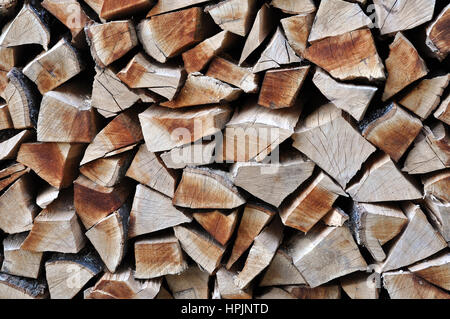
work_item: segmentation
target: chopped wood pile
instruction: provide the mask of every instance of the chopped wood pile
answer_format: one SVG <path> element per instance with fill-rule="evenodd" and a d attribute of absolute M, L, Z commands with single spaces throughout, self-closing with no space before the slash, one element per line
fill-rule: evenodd
<path fill-rule="evenodd" d="M 450 100 L 449 92 L 450 8 L 447 1 L 431 0 L 75 0 L 0 0 L 0 263 L 0 298 L 171 299 L 219 298 L 228 299 L 356 299 L 437 298 L 450 299 Z"/>

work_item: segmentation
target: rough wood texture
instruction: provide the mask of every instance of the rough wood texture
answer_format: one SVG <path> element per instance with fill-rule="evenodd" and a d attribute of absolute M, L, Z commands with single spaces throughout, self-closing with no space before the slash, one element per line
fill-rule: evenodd
<path fill-rule="evenodd" d="M 341 291 L 339 285 L 333 284 L 327 284 L 318 287 L 312 288 L 308 286 L 303 285 L 297 286 L 288 286 L 284 288 L 291 295 L 298 299 L 341 299 Z"/>
<path fill-rule="evenodd" d="M 311 13 L 316 11 L 316 8 L 313 1 L 311 0 L 272 0 L 271 3 L 272 6 L 280 9 L 284 12 L 290 14 L 294 14 Z"/>
<path fill-rule="evenodd" d="M 216 141 L 202 141 L 189 144 L 179 147 L 173 148 L 172 150 L 162 153 L 160 157 L 164 163 L 167 168 L 181 169 L 190 166 L 200 166 L 210 164 L 214 162 L 215 158 L 213 154 L 216 147 Z"/>
<path fill-rule="evenodd" d="M 309 34 L 314 20 L 314 15 L 306 13 L 307 14 L 301 14 L 285 18 L 280 20 L 281 23 L 288 42 L 297 55 L 302 57 L 307 47 Z"/>
<path fill-rule="evenodd" d="M 450 195 L 448 191 L 450 187 L 450 170 L 443 170 L 445 171 L 440 171 L 432 174 L 428 176 L 422 177 L 422 182 L 424 186 L 424 191 L 425 195 L 435 198 L 444 202 L 450 202 Z"/>
<path fill-rule="evenodd" d="M 22 143 L 32 138 L 32 132 L 29 130 L 24 130 L 20 132 L 5 140 L 0 143 L 0 160 L 15 159 Z"/>
<path fill-rule="evenodd" d="M 352 299 L 379 299 L 379 293 L 380 289 L 377 285 L 377 281 L 375 277 L 369 274 L 361 272 L 357 272 L 342 278 L 340 281 L 342 288 L 347 295 Z"/>
<path fill-rule="evenodd" d="M 260 282 L 258 286 L 274 286 L 297 285 L 306 284 L 306 283 L 298 269 L 294 265 L 291 257 L 281 248 L 277 250 L 277 251 Z"/>
<path fill-rule="evenodd" d="M 209 296 L 209 291 L 208 282 L 210 277 L 208 273 L 201 270 L 197 266 L 193 265 L 179 275 L 168 275 L 165 277 L 167 281 L 169 287 L 175 299 L 207 299 Z"/>
<path fill-rule="evenodd" d="M 101 9 L 100 17 L 107 20 L 116 19 L 130 16 L 138 13 L 150 9 L 154 2 L 153 0 L 129 0 L 125 1 L 121 0 L 104 0 Z"/>
<path fill-rule="evenodd" d="M 450 19 L 450 5 L 447 5 L 443 10 L 436 18 L 433 23 L 428 26 L 426 32 L 427 37 L 426 42 L 432 53 L 440 60 L 444 60 L 450 51 L 450 44 L 449 34 L 447 30 Z"/>
<path fill-rule="evenodd" d="M 191 6 L 192 5 L 200 4 L 204 2 L 207 2 L 209 0 L 159 0 L 152 8 L 149 12 L 148 11 L 147 17 L 149 17 L 176 10 Z"/>
<path fill-rule="evenodd" d="M 230 239 L 234 232 L 234 230 L 237 224 L 239 213 L 238 215 L 238 210 L 234 210 L 230 213 L 228 215 L 217 210 L 215 211 L 207 212 L 203 212 L 193 213 L 193 217 L 212 237 L 222 245 L 226 245 Z"/>
<path fill-rule="evenodd" d="M 218 270 L 216 274 L 218 287 L 221 299 L 252 299 L 252 291 L 251 287 L 243 290 L 236 286 L 234 280 L 236 273 L 232 271 L 227 270 L 223 267 Z"/>
<path fill-rule="evenodd" d="M 48 298 L 48 293 L 47 288 L 44 282 L 36 280 L 0 273 L 0 299 L 44 299 Z"/>
<path fill-rule="evenodd" d="M 441 104 L 434 114 L 434 118 L 435 117 L 448 125 L 450 125 L 450 94 Z"/>
<path fill-rule="evenodd" d="M 442 288 L 446 290 L 450 290 L 450 278 L 449 274 L 450 262 L 450 253 L 444 253 L 416 264 L 414 266 L 408 267 L 409 271 L 431 283 Z"/>
<path fill-rule="evenodd" d="M 322 221 L 325 225 L 330 226 L 338 227 L 343 226 L 345 222 L 349 219 L 349 217 L 341 208 L 337 207 L 333 207 L 322 219 Z"/>
<path fill-rule="evenodd" d="M 11 48 L 0 46 L 0 96 L 4 98 L 4 91 L 8 83 L 7 73 L 17 64 L 18 56 L 18 51 L 16 48 L 12 47 Z"/>

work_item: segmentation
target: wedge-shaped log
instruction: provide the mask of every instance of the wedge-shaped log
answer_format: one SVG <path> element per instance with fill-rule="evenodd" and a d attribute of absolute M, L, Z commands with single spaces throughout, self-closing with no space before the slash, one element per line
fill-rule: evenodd
<path fill-rule="evenodd" d="M 327 99 L 337 107 L 345 111 L 358 121 L 362 120 L 371 101 L 378 89 L 378 87 L 351 84 L 347 84 L 336 81 L 320 68 L 317 68 L 314 74 L 313 81 L 315 85 Z"/>
<path fill-rule="evenodd" d="M 338 227 L 343 226 L 345 222 L 349 219 L 349 217 L 341 208 L 337 207 L 333 207 L 322 219 L 322 221 L 325 225 L 329 226 Z"/>
<path fill-rule="evenodd" d="M 316 8 L 313 0 L 272 0 L 271 3 L 272 6 L 281 10 L 286 13 L 291 14 L 296 14 L 311 13 L 316 11 Z"/>
<path fill-rule="evenodd" d="M 92 24 L 85 27 L 86 36 L 89 44 L 92 57 L 98 66 L 104 67 L 119 59 L 138 44 L 138 40 L 133 23 L 129 20 L 124 20 L 122 21 L 114 21 L 102 24 Z"/>
<path fill-rule="evenodd" d="M 255 297 L 255 299 L 270 299 L 274 300 L 279 299 L 283 299 L 287 300 L 292 299 L 296 299 L 293 295 L 289 293 L 285 290 L 281 288 L 277 287 L 271 287 L 263 290 L 263 292 Z"/>
<path fill-rule="evenodd" d="M 210 164 L 214 162 L 215 158 L 213 154 L 216 148 L 216 141 L 202 141 L 201 143 L 197 142 L 179 147 L 173 149 L 167 152 L 162 153 L 160 157 L 164 163 L 166 167 L 170 168 L 181 169 L 187 166 L 198 166 Z"/>
<path fill-rule="evenodd" d="M 144 12 L 150 9 L 154 2 L 153 0 L 131 0 L 126 1 L 120 0 L 104 0 L 101 10 L 100 17 L 107 20 L 115 19 L 119 18 L 128 17 L 135 14 L 139 14 L 140 12 Z"/>
<path fill-rule="evenodd" d="M 139 40 L 142 44 L 145 52 L 159 62 L 164 63 L 170 58 L 180 54 L 188 49 L 192 46 L 202 41 L 206 35 L 205 20 L 204 14 L 200 6 L 159 15 L 142 21 L 137 27 Z M 170 25 L 173 28 L 166 28 Z"/>
<path fill-rule="evenodd" d="M 175 236 L 167 234 L 163 234 L 152 237 L 148 239 L 141 239 L 136 241 L 134 245 L 136 264 L 135 278 L 139 279 L 154 278 L 170 274 L 179 274 L 188 268 L 188 266 L 184 258 L 180 244 Z"/>
<path fill-rule="evenodd" d="M 295 234 L 288 243 L 288 251 L 292 258 L 295 265 L 299 270 L 310 287 L 315 288 L 335 278 L 358 271 L 366 271 L 367 265 L 354 241 L 349 229 L 345 226 L 341 227 L 330 227 L 319 225 L 305 235 L 300 233 Z"/>
<path fill-rule="evenodd" d="M 356 202 L 370 202 L 399 201 L 410 200 L 422 198 L 421 192 L 414 181 L 407 176 L 403 175 L 388 155 L 379 154 L 369 160 L 363 169 L 362 174 L 358 177 L 347 187 L 346 191 Z"/>
<path fill-rule="evenodd" d="M 175 299 L 208 299 L 209 295 L 209 290 L 208 283 L 210 277 L 208 273 L 201 270 L 196 265 L 192 265 L 182 273 L 178 275 L 168 275 L 165 277 L 169 287 Z"/>
<path fill-rule="evenodd" d="M 448 37 L 447 26 L 450 20 L 450 5 L 447 5 L 443 10 L 436 18 L 433 23 L 432 23 L 427 27 L 426 32 L 427 37 L 426 40 L 426 44 L 430 49 L 433 54 L 441 61 L 445 59 L 450 51 L 450 45 L 448 41 Z"/>
<path fill-rule="evenodd" d="M 33 135 L 32 130 L 24 130 L 0 142 L 0 160 L 15 159 L 19 150 L 21 145 L 28 140 L 32 139 Z M 15 131 L 11 131 L 13 135 Z"/>
<path fill-rule="evenodd" d="M 190 208 L 221 209 L 230 209 L 238 207 L 245 203 L 245 199 L 242 197 L 223 171 L 199 168 L 184 168 L 182 178 L 177 188 L 173 198 L 173 204 L 177 206 Z"/>
<path fill-rule="evenodd" d="M 260 286 L 276 286 L 295 285 L 306 284 L 306 283 L 298 269 L 293 265 L 292 258 L 281 248 L 277 250 L 277 251 L 266 271 L 259 285 Z"/>
<path fill-rule="evenodd" d="M 433 124 L 430 128 L 425 128 L 426 134 L 426 138 L 427 142 L 430 146 L 433 151 L 437 156 L 442 163 L 446 167 L 450 166 L 450 132 L 448 128 L 442 123 L 438 122 Z"/>
<path fill-rule="evenodd" d="M 368 274 L 363 272 L 357 272 L 341 278 L 340 282 L 342 288 L 348 296 L 352 299 L 379 299 L 380 287 L 377 287 L 377 275 Z"/>
<path fill-rule="evenodd" d="M 103 4 L 105 0 L 85 0 L 86 4 L 99 16 L 100 16 Z"/>
<path fill-rule="evenodd" d="M 10 275 L 4 273 L 0 273 L 0 299 L 48 299 L 48 292 L 46 284 L 44 282 L 33 279 Z"/>
<path fill-rule="evenodd" d="M 225 268 L 230 269 L 233 265 L 250 246 L 262 230 L 272 219 L 275 214 L 275 211 L 256 204 L 247 204 L 244 210 L 239 226 L 236 239 L 230 257 Z"/>
<path fill-rule="evenodd" d="M 129 238 L 135 237 L 139 235 L 155 232 L 164 229 L 181 224 L 191 222 L 192 218 L 186 214 L 174 207 L 173 207 L 171 199 L 143 185 L 137 185 L 129 222 Z"/>
<path fill-rule="evenodd" d="M 222 245 L 226 245 L 230 239 L 234 232 L 238 219 L 238 210 L 234 210 L 228 214 L 223 213 L 217 210 L 209 212 L 198 212 L 193 214 L 194 219 L 217 241 Z"/>
<path fill-rule="evenodd" d="M 147 17 L 151 17 L 152 16 L 157 15 L 168 12 L 173 11 L 187 7 L 205 2 L 209 1 L 207 0 L 161 0 L 156 3 L 149 12 L 148 11 Z"/>
<path fill-rule="evenodd" d="M 403 213 L 396 205 L 386 204 L 378 204 L 354 203 L 350 216 L 352 217 L 350 221 L 355 238 L 358 244 L 365 247 L 376 261 L 381 262 L 387 257 L 383 250 L 382 246 L 400 233 L 408 222 L 408 218 Z"/>
<path fill-rule="evenodd" d="M 27 236 L 27 233 L 19 233 L 21 234 L 10 235 L 3 240 L 3 244 L 4 260 L 1 269 L 2 272 L 13 275 L 37 279 L 40 273 L 43 254 L 42 252 L 33 252 L 22 249 L 21 246 Z"/>
<path fill-rule="evenodd" d="M 291 47 L 298 56 L 303 57 L 308 43 L 308 39 L 310 32 L 314 19 L 314 14 L 306 13 L 288 17 L 280 20 L 282 26 L 287 39 Z"/>
<path fill-rule="evenodd" d="M 327 284 L 313 288 L 306 285 L 287 286 L 283 289 L 293 296 L 298 299 L 341 299 L 341 290 L 339 285 L 333 284 Z"/>
<path fill-rule="evenodd" d="M 317 176 L 315 176 L 307 186 L 298 190 L 288 197 L 284 203 L 280 206 L 279 213 L 284 225 L 307 232 L 331 210 L 333 204 L 339 196 L 348 196 L 330 177 L 321 171 Z"/>
<path fill-rule="evenodd" d="M 28 168 L 25 169 L 14 173 L 3 179 L 0 180 L 0 191 L 2 191 L 8 187 L 17 180 L 24 175 L 30 172 L 31 170 Z"/>
<path fill-rule="evenodd" d="M 448 125 L 450 125 L 450 94 L 441 104 L 434 114 L 434 118 L 435 117 Z"/>
<path fill-rule="evenodd" d="M 448 243 L 450 243 L 450 206 L 447 202 L 443 201 L 436 197 L 432 196 L 426 196 L 424 202 L 425 206 L 427 209 L 430 220 L 435 227 L 441 234 Z"/>
<path fill-rule="evenodd" d="M 421 262 L 414 265 L 415 266 L 408 267 L 409 271 L 431 283 L 442 288 L 446 290 L 450 290 L 450 255 L 448 252 Z"/>
<path fill-rule="evenodd" d="M 71 299 L 80 292 L 83 287 L 93 278 L 103 271 L 103 266 L 99 257 L 92 249 L 86 248 L 81 251 L 77 254 L 67 254 L 57 253 L 53 254 L 45 264 L 46 277 L 51 299 Z"/>
<path fill-rule="evenodd" d="M 0 130 L 13 129 L 14 127 L 9 111 L 7 103 L 6 104 L 0 105 Z"/>
<path fill-rule="evenodd" d="M 382 61 L 377 52 L 372 34 L 369 29 L 362 29 L 353 31 L 333 37 L 328 38 L 314 42 L 304 53 L 304 57 L 324 69 L 335 78 L 341 80 L 351 80 L 361 78 L 370 81 L 381 81 L 385 79 L 384 68 Z"/>
<path fill-rule="evenodd" d="M 389 99 L 410 84 L 428 74 L 428 69 L 425 63 L 411 42 L 399 31 L 390 46 L 389 56 L 385 62 L 388 75 L 383 93 L 382 100 L 385 101 Z"/>
<path fill-rule="evenodd" d="M 251 287 L 243 290 L 236 286 L 234 282 L 234 278 L 238 275 L 233 271 L 226 270 L 223 266 L 217 271 L 216 276 L 217 280 L 217 284 L 221 300 L 222 299 L 252 299 L 252 291 Z"/>
<path fill-rule="evenodd" d="M 430 196 L 428 197 L 436 198 L 441 201 L 446 203 L 450 203 L 450 191 L 449 193 L 450 185 L 450 170 L 443 170 L 445 171 L 440 171 L 427 176 L 422 177 L 422 182 L 424 186 L 424 190 L 425 196 Z"/>
<path fill-rule="evenodd" d="M 19 59 L 18 49 L 14 47 L 9 48 L 7 47 L 0 46 L 0 96 L 4 98 L 3 93 L 8 83 L 7 73 L 16 65 Z"/>

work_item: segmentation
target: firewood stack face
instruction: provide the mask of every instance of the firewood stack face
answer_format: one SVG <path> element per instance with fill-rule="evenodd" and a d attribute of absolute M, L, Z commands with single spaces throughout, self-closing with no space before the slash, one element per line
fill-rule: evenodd
<path fill-rule="evenodd" d="M 256 298 L 314 299 L 450 298 L 450 98 L 449 94 L 450 6 L 438 0 L 137 0 L 9 0 L 0 2 L 0 274 L 0 298 L 108 299 L 199 298 L 249 299 Z"/>

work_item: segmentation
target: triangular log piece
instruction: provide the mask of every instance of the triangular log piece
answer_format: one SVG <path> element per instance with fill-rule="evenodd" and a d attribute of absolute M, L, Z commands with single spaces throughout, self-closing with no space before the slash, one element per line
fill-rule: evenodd
<path fill-rule="evenodd" d="M 378 27 L 382 35 L 387 34 L 391 34 L 400 31 L 411 29 L 431 20 L 433 16 L 435 4 L 435 1 L 421 0 L 374 0 L 374 5 L 376 16 L 376 21 L 378 21 Z"/>
<path fill-rule="evenodd" d="M 422 198 L 422 194 L 414 181 L 409 176 L 402 174 L 388 155 L 379 154 L 367 162 L 363 170 L 361 175 L 347 187 L 346 192 L 352 197 L 354 201 L 361 202 L 370 202 L 399 201 L 410 200 Z"/>
<path fill-rule="evenodd" d="M 225 268 L 230 269 L 233 265 L 251 245 L 255 238 L 272 219 L 276 212 L 268 208 L 259 205 L 251 204 L 246 204 L 239 226 L 236 239 L 230 257 Z"/>
<path fill-rule="evenodd" d="M 244 37 L 249 33 L 256 11 L 257 0 L 225 0 L 213 5 L 208 6 L 205 8 L 205 12 L 209 13 L 215 23 L 223 29 Z"/>
<path fill-rule="evenodd" d="M 128 180 L 124 180 L 120 183 L 112 187 L 104 187 L 93 182 L 81 174 L 74 182 L 74 203 L 77 213 L 86 229 L 89 229 L 102 219 L 121 207 L 126 200 L 131 190 L 131 184 Z"/>
<path fill-rule="evenodd" d="M 165 65 L 155 62 L 153 62 L 142 53 L 139 53 L 133 57 L 124 69 L 117 73 L 117 77 L 129 87 L 132 88 L 146 88 L 170 100 L 172 100 L 179 89 L 182 86 L 185 74 L 182 68 L 169 65 Z"/>
<path fill-rule="evenodd" d="M 297 14 L 312 13 L 316 11 L 316 8 L 314 4 L 314 1 L 310 0 L 272 0 L 271 3 L 272 6 L 281 10 L 286 13 L 291 14 Z"/>
<path fill-rule="evenodd" d="M 40 44 L 46 51 L 50 42 L 50 31 L 43 18 L 42 18 L 44 14 L 32 6 L 28 3 L 25 3 L 21 10 L 13 20 L 8 24 L 5 27 L 2 31 L 0 38 L 0 46 L 7 47 L 11 47 L 29 44 Z"/>
<path fill-rule="evenodd" d="M 102 6 L 105 0 L 86 0 L 84 1 L 99 17 L 101 13 Z"/>
<path fill-rule="evenodd" d="M 401 271 L 383 273 L 383 286 L 388 291 L 390 299 L 450 299 L 450 294 L 438 288 L 412 273 L 407 271 Z"/>
<path fill-rule="evenodd" d="M 389 99 L 410 84 L 428 74 L 428 69 L 425 63 L 411 42 L 400 32 L 399 32 L 389 47 L 390 49 L 389 56 L 385 61 L 386 67 L 388 74 L 383 94 L 382 100 L 385 101 Z"/>
<path fill-rule="evenodd" d="M 202 41 L 206 35 L 206 29 L 205 25 L 206 21 L 202 8 L 198 7 L 193 7 L 188 9 L 162 14 L 157 16 L 153 16 L 149 19 L 143 20 L 137 27 L 138 37 L 143 46 L 145 52 L 159 62 L 164 63 L 170 58 L 180 54 L 188 49 L 192 46 Z M 171 25 L 171 28 L 166 27 Z"/>
<path fill-rule="evenodd" d="M 448 125 L 450 125 L 450 95 L 447 96 L 447 97 L 441 104 L 434 114 L 434 118 L 435 117 L 444 123 L 445 123 Z"/>
<path fill-rule="evenodd" d="M 427 136 L 427 142 L 435 153 L 439 159 L 446 167 L 450 166 L 450 130 L 443 123 L 439 122 L 433 124 L 429 128 L 425 129 Z"/>
<path fill-rule="evenodd" d="M 20 172 L 26 170 L 26 168 L 23 164 L 19 163 L 13 163 L 1 169 L 0 170 L 0 180 L 10 176 L 15 173 Z"/>
<path fill-rule="evenodd" d="M 138 40 L 133 23 L 129 20 L 125 20 L 121 21 L 114 21 L 102 24 L 92 24 L 85 27 L 86 36 L 89 44 L 92 57 L 98 66 L 103 67 L 107 66 L 123 56 L 138 44 Z"/>
<path fill-rule="evenodd" d="M 450 20 L 450 3 L 443 10 L 436 18 L 433 23 L 432 23 L 427 27 L 426 32 L 427 37 L 426 40 L 426 44 L 432 53 L 441 61 L 445 59 L 450 51 L 450 46 L 448 40 L 448 36 L 447 27 Z"/>
<path fill-rule="evenodd" d="M 293 136 L 293 146 L 307 156 L 331 176 L 344 188 L 352 178 L 360 169 L 362 165 L 376 149 L 375 147 L 365 140 L 353 126 L 350 119 L 339 109 L 330 103 L 322 106 L 314 111 L 299 123 Z M 355 148 L 359 150 L 357 153 L 354 152 Z"/>
<path fill-rule="evenodd" d="M 130 215 L 129 228 L 129 238 L 135 237 L 139 235 L 150 233 L 177 225 L 191 222 L 192 218 L 186 214 L 174 207 L 173 207 L 171 198 L 165 196 L 143 185 L 139 184 L 137 186 L 132 208 Z"/>
<path fill-rule="evenodd" d="M 0 192 L 7 188 L 9 186 L 21 177 L 31 171 L 29 168 L 26 168 L 26 169 L 16 172 L 13 173 L 5 178 L 1 179 L 0 182 Z"/>
<path fill-rule="evenodd" d="M 222 246 L 206 233 L 202 232 L 191 225 L 182 226 L 182 224 L 174 227 L 175 235 L 179 241 L 184 251 L 200 266 L 210 274 L 214 273 L 219 266 L 226 247 Z"/>
<path fill-rule="evenodd" d="M 188 268 L 180 244 L 175 236 L 167 234 L 157 235 L 150 238 L 137 240 L 134 245 L 136 264 L 136 271 L 134 275 L 136 279 L 143 279 L 154 278 L 170 274 L 179 274 Z"/>
<path fill-rule="evenodd" d="M 82 227 L 78 220 L 73 203 L 73 196 L 71 190 L 59 194 L 61 196 L 35 217 L 31 231 L 22 245 L 22 249 L 38 252 L 51 251 L 65 253 L 77 253 L 86 245 L 86 239 L 83 233 Z"/>
<path fill-rule="evenodd" d="M 21 246 L 27 236 L 27 232 L 18 234 L 10 235 L 3 240 L 3 246 L 4 260 L 1 269 L 2 272 L 13 275 L 37 279 L 40 273 L 43 254 L 42 252 L 33 252 L 22 249 Z"/>
<path fill-rule="evenodd" d="M 306 284 L 306 283 L 298 269 L 295 266 L 292 261 L 292 259 L 284 250 L 279 248 L 263 276 L 261 282 L 260 280 L 259 286 L 274 286 L 297 285 Z"/>
<path fill-rule="evenodd" d="M 313 288 L 317 287 L 333 279 L 358 271 L 366 271 L 367 265 L 360 252 L 357 245 L 354 241 L 350 231 L 346 226 L 340 227 L 327 227 L 320 224 L 305 235 L 299 232 L 294 235 L 288 243 L 288 252 L 291 256 L 295 265 L 299 270 L 306 282 Z"/>
<path fill-rule="evenodd" d="M 329 226 L 338 227 L 343 226 L 345 222 L 349 219 L 349 217 L 341 208 L 337 207 L 333 207 L 322 219 L 322 221 L 325 225 Z"/>
<path fill-rule="evenodd" d="M 432 174 L 428 176 L 422 176 L 422 182 L 424 186 L 424 190 L 425 196 L 430 196 L 428 197 L 436 198 L 441 201 L 446 203 L 450 203 L 450 170 L 443 170 L 445 171 L 440 171 Z"/>
<path fill-rule="evenodd" d="M 215 57 L 210 64 L 206 75 L 216 79 L 238 87 L 246 93 L 256 93 L 259 88 L 259 76 L 253 73 L 251 68 L 239 66 L 236 64 L 226 59 L 219 57 Z"/>
<path fill-rule="evenodd" d="M 404 203 L 402 208 L 409 221 L 406 227 L 399 237 L 397 237 L 391 248 L 385 261 L 382 266 L 382 271 L 384 272 L 401 268 L 412 264 L 430 256 L 447 247 L 447 244 L 440 234 L 431 226 L 426 217 L 419 206 L 411 203 Z"/>
<path fill-rule="evenodd" d="M 23 143 L 20 148 L 17 157 L 17 161 L 32 169 L 37 175 L 54 187 L 59 189 L 68 187 L 72 184 L 73 180 L 77 177 L 78 171 L 77 169 L 85 147 L 83 144 L 56 143 Z"/>
<path fill-rule="evenodd" d="M 318 287 L 312 288 L 306 285 L 289 286 L 283 287 L 288 293 L 298 299 L 307 299 L 305 300 L 312 299 L 341 299 L 341 290 L 338 284 L 327 284 Z"/>
<path fill-rule="evenodd" d="M 0 142 L 0 160 L 15 159 L 22 143 L 32 139 L 34 133 L 30 130 L 24 130 L 19 132 L 11 137 L 7 138 L 7 139 Z"/>
<path fill-rule="evenodd" d="M 371 31 L 368 29 L 362 29 L 353 31 L 333 37 L 328 38 L 314 42 L 304 53 L 304 57 L 327 71 L 333 77 L 340 80 L 350 80 L 362 78 L 371 81 L 382 81 L 385 79 L 384 66 L 381 59 L 378 54 Z"/>
<path fill-rule="evenodd" d="M 237 274 L 233 271 L 226 270 L 226 268 L 222 267 L 217 271 L 216 275 L 218 287 L 221 299 L 252 299 L 252 288 L 242 290 L 234 284 L 234 279 Z"/>
<path fill-rule="evenodd" d="M 26 174 L 12 184 L 0 197 L 0 229 L 9 234 L 13 234 L 31 230 L 33 224 L 33 220 L 38 211 L 39 207 L 35 205 L 35 195 L 34 182 L 30 174 Z"/>
<path fill-rule="evenodd" d="M 278 208 L 284 199 L 290 194 L 294 192 L 298 187 L 312 175 L 315 166 L 314 162 L 307 160 L 298 151 L 293 151 L 292 153 L 282 157 L 279 162 L 275 163 L 240 162 L 233 165 L 230 170 L 233 175 L 233 184 L 244 189 L 256 197 Z"/>
<path fill-rule="evenodd" d="M 341 286 L 345 293 L 352 299 L 379 299 L 379 293 L 381 287 L 377 287 L 380 283 L 377 278 L 379 278 L 377 273 L 373 274 L 361 272 L 356 272 L 341 278 L 340 281 Z"/>
<path fill-rule="evenodd" d="M 8 83 L 7 73 L 8 73 L 10 69 L 14 67 L 17 63 L 19 59 L 18 49 L 14 47 L 9 48 L 0 46 L 0 96 L 4 98 L 3 93 Z"/>
<path fill-rule="evenodd" d="M 336 81 L 320 68 L 317 68 L 314 74 L 313 81 L 315 85 L 327 99 L 337 107 L 345 111 L 358 121 L 363 119 L 367 109 L 378 88 L 373 86 L 368 86 L 351 84 L 341 83 Z"/>
<path fill-rule="evenodd" d="M 104 0 L 103 3 L 100 15 L 101 18 L 108 20 L 122 18 L 127 17 L 144 12 L 150 9 L 154 2 L 153 0 L 130 0 L 126 1 L 120 0 Z"/>
<path fill-rule="evenodd" d="M 271 288 L 264 289 L 262 294 L 255 296 L 255 299 L 269 299 L 273 300 L 280 299 L 286 300 L 291 299 L 296 299 L 294 296 L 281 288 L 277 287 L 269 287 Z"/>
<path fill-rule="evenodd" d="M 90 241 L 100 256 L 105 265 L 110 272 L 115 272 L 124 257 L 126 250 L 126 241 L 128 237 L 128 222 L 130 211 L 128 204 L 124 204 L 121 208 L 101 220 L 93 226 L 86 232 L 86 236 Z"/>
<path fill-rule="evenodd" d="M 80 292 L 87 282 L 99 274 L 103 270 L 103 266 L 99 257 L 91 249 L 84 249 L 77 254 L 67 254 L 57 253 L 53 254 L 45 264 L 46 276 L 51 299 L 71 299 Z"/>
<path fill-rule="evenodd" d="M 300 189 L 289 196 L 279 209 L 280 216 L 284 224 L 289 227 L 295 228 L 304 232 L 307 232 L 331 210 L 332 206 L 338 197 L 341 196 L 347 197 L 348 195 L 329 177 L 325 173 L 321 172 L 312 179 L 308 185 Z"/>
<path fill-rule="evenodd" d="M 450 206 L 448 202 L 443 202 L 437 198 L 430 196 L 426 196 L 424 202 L 428 212 L 428 216 L 435 227 L 437 228 L 449 245 L 450 243 Z"/>
<path fill-rule="evenodd" d="M 221 131 L 231 116 L 232 108 L 227 104 L 216 104 L 207 106 L 193 108 L 186 110 L 173 110 L 155 105 L 150 106 L 148 109 L 139 115 L 143 135 L 146 142 L 146 146 L 149 151 L 154 152 L 166 151 L 183 145 L 191 143 L 208 136 L 213 135 Z"/>
<path fill-rule="evenodd" d="M 173 204 L 177 206 L 198 209 L 230 209 L 238 207 L 245 203 L 245 199 L 241 196 L 236 188 L 229 179 L 225 172 L 217 170 L 213 170 L 206 168 L 184 168 L 182 178 L 177 188 L 173 198 Z"/>
<path fill-rule="evenodd" d="M 356 240 L 358 244 L 365 247 L 376 261 L 381 262 L 387 257 L 383 250 L 382 245 L 383 245 L 398 235 L 408 222 L 408 218 L 403 213 L 396 205 L 386 204 L 374 204 L 354 203 L 350 216 L 351 216 L 350 224 Z"/>
<path fill-rule="evenodd" d="M 230 212 L 232 213 L 226 214 L 219 211 L 203 212 L 192 213 L 194 218 L 212 237 L 222 245 L 226 245 L 229 240 L 233 234 L 237 223 L 239 214 L 238 215 L 239 210 L 237 209 Z"/>
<path fill-rule="evenodd" d="M 43 209 L 44 209 L 54 201 L 59 196 L 60 190 L 49 185 L 47 185 L 40 190 L 36 197 L 36 204 Z"/>
<path fill-rule="evenodd" d="M 409 271 L 431 283 L 446 290 L 450 290 L 450 253 L 447 252 L 438 256 L 431 258 L 416 264 L 414 266 L 408 267 Z"/>
<path fill-rule="evenodd" d="M 192 265 L 182 273 L 178 275 L 169 275 L 165 276 L 166 280 L 174 298 L 177 299 L 208 299 L 209 295 L 209 290 L 208 283 L 210 277 L 208 273 L 201 270 L 196 265 Z"/>
<path fill-rule="evenodd" d="M 298 14 L 300 15 L 291 16 L 280 20 L 282 26 L 287 39 L 291 47 L 298 56 L 303 57 L 305 51 L 308 43 L 308 39 L 310 32 L 314 19 L 314 14 Z"/>
<path fill-rule="evenodd" d="M 174 148 L 172 150 L 162 153 L 160 157 L 164 163 L 167 168 L 179 169 L 183 169 L 187 166 L 200 166 L 210 164 L 214 162 L 215 160 L 214 152 L 216 148 L 216 141 L 205 141 L 200 142 L 202 143 L 197 142 Z"/>
<path fill-rule="evenodd" d="M 7 103 L 2 105 L 0 105 L 0 130 L 13 129 L 14 127 L 9 111 Z"/>
<path fill-rule="evenodd" d="M 47 287 L 45 283 L 34 279 L 30 279 L 22 277 L 15 276 L 3 273 L 0 273 L 0 299 L 46 299 L 49 297 Z"/>
<path fill-rule="evenodd" d="M 148 13 L 147 16 L 148 17 L 180 9 L 208 1 L 209 0 L 159 0 L 152 8 Z"/>
<path fill-rule="evenodd" d="M 239 97 L 242 91 L 223 82 L 211 77 L 202 75 L 201 73 L 190 73 L 188 76 L 184 85 L 174 100 L 161 103 L 161 105 L 167 107 L 175 109 L 184 107 L 218 103 L 234 101 Z"/>
<path fill-rule="evenodd" d="M 260 58 L 256 63 L 253 68 L 253 72 L 256 73 L 264 71 L 269 69 L 278 68 L 283 65 L 294 63 L 301 62 L 301 58 L 298 57 L 290 46 L 283 33 L 279 26 L 266 48 L 261 54 Z"/>

